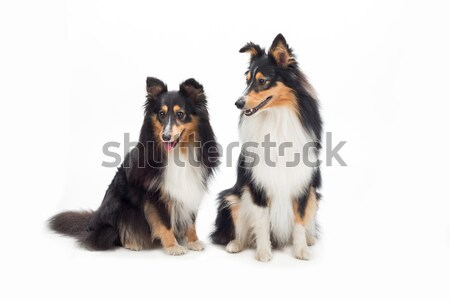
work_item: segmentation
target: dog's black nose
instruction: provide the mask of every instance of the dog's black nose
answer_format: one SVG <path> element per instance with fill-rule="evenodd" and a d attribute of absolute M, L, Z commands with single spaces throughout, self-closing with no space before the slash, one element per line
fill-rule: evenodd
<path fill-rule="evenodd" d="M 171 140 L 171 135 L 169 134 L 163 134 L 162 137 L 163 141 L 166 141 L 167 142 Z"/>
<path fill-rule="evenodd" d="M 245 103 L 244 99 L 242 97 L 238 99 L 235 103 L 235 104 L 238 109 L 242 109 L 244 107 Z"/>

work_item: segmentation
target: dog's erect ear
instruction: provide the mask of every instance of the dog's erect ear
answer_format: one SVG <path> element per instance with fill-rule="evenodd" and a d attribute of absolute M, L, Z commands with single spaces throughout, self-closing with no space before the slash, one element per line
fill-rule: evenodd
<path fill-rule="evenodd" d="M 204 91 L 203 86 L 194 79 L 192 78 L 185 80 L 184 82 L 180 84 L 180 93 L 192 100 L 195 101 L 204 99 Z"/>
<path fill-rule="evenodd" d="M 206 97 L 204 91 L 203 86 L 194 79 L 190 78 L 180 84 L 180 93 L 193 101 L 194 103 L 195 110 L 200 117 L 206 119 L 210 118 L 208 113 Z"/>
<path fill-rule="evenodd" d="M 292 63 L 296 61 L 292 53 L 292 51 L 289 47 L 285 39 L 282 34 L 278 34 L 275 38 L 270 48 L 269 52 L 269 56 L 271 56 L 279 66 L 283 67 L 287 67 L 288 66 Z"/>
<path fill-rule="evenodd" d="M 248 52 L 251 56 L 251 60 L 252 60 L 263 55 L 264 54 L 264 50 L 258 45 L 255 44 L 251 42 L 249 42 L 238 51 L 241 53 L 243 53 Z"/>
<path fill-rule="evenodd" d="M 146 86 L 148 97 L 153 98 L 157 97 L 159 95 L 164 92 L 167 92 L 167 87 L 165 83 L 158 79 L 153 77 L 147 77 L 146 84 Z"/>

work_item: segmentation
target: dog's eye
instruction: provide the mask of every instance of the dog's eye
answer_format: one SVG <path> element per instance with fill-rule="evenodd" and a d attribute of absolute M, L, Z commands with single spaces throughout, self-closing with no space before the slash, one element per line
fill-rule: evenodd
<path fill-rule="evenodd" d="M 166 115 L 164 111 L 162 109 L 159 113 L 159 117 L 162 119 L 164 119 Z"/>
<path fill-rule="evenodd" d="M 176 114 L 179 119 L 182 119 L 184 117 L 184 113 L 182 111 L 178 111 Z"/>
<path fill-rule="evenodd" d="M 260 85 L 262 85 L 266 83 L 266 79 L 262 78 L 261 77 L 258 81 Z"/>

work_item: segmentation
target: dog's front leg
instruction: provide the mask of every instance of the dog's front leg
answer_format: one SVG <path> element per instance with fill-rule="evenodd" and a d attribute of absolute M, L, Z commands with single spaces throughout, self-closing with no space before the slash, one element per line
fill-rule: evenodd
<path fill-rule="evenodd" d="M 315 241 L 315 221 L 317 209 L 317 201 L 315 189 L 311 188 L 308 197 L 302 197 L 293 201 L 294 220 L 294 224 L 292 236 L 293 244 L 293 253 L 296 258 L 304 260 L 309 260 L 310 256 L 308 245 L 313 245 Z M 300 201 L 306 201 L 306 204 L 300 205 Z M 301 207 L 304 207 L 302 213 L 300 213 Z"/>
<path fill-rule="evenodd" d="M 189 225 L 186 232 L 187 246 L 189 250 L 197 251 L 201 251 L 204 250 L 204 244 L 198 239 L 196 231 L 195 222 L 194 220 L 192 223 L 192 224 Z"/>
<path fill-rule="evenodd" d="M 270 234 L 270 230 L 269 207 L 261 207 L 255 206 L 254 222 L 253 231 L 255 236 L 256 248 L 256 259 L 260 261 L 266 262 L 271 260 L 272 256 L 271 247 Z"/>
<path fill-rule="evenodd" d="M 188 251 L 180 245 L 179 245 L 174 234 L 173 228 L 170 223 L 164 222 L 162 217 L 160 216 L 161 210 L 156 209 L 155 204 L 147 203 L 145 207 L 145 212 L 147 220 L 150 226 L 152 235 L 152 239 L 159 239 L 166 253 L 170 255 L 181 255 L 186 253 Z"/>

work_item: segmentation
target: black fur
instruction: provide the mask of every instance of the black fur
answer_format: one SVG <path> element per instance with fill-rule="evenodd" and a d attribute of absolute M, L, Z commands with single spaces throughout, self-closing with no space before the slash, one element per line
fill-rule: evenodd
<path fill-rule="evenodd" d="M 218 213 L 215 222 L 215 230 L 210 236 L 212 241 L 216 244 L 225 245 L 231 240 L 235 238 L 234 224 L 233 223 L 230 209 L 228 204 L 225 199 L 225 197 L 233 194 L 233 189 L 228 189 L 230 190 L 225 190 L 220 193 L 218 198 L 219 202 Z"/>
<path fill-rule="evenodd" d="M 141 128 L 138 145 L 126 156 L 123 163 L 118 169 L 106 192 L 100 207 L 94 212 L 83 211 L 79 212 L 64 212 L 56 215 L 49 220 L 50 228 L 55 231 L 76 238 L 82 246 L 92 250 L 104 250 L 113 248 L 121 245 L 120 233 L 124 226 L 145 246 L 151 243 L 151 229 L 144 211 L 145 203 L 149 202 L 156 208 L 158 216 L 168 229 L 173 226 L 167 204 L 162 197 L 160 187 L 164 181 L 164 168 L 167 158 L 160 141 L 152 120 L 160 111 L 163 103 L 169 105 L 180 104 L 186 112 L 185 118 L 194 118 L 198 119 L 197 133 L 200 138 L 200 150 L 201 163 L 207 171 L 203 179 L 206 183 L 219 163 L 219 151 L 211 151 L 217 148 L 215 136 L 209 122 L 206 98 L 203 91 L 203 86 L 193 79 L 188 79 L 180 85 L 180 91 L 168 92 L 165 84 L 158 79 L 149 77 L 147 81 L 147 98 L 143 124 Z"/>

